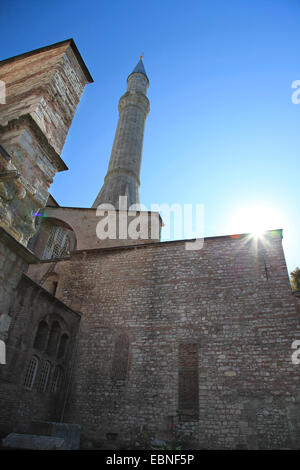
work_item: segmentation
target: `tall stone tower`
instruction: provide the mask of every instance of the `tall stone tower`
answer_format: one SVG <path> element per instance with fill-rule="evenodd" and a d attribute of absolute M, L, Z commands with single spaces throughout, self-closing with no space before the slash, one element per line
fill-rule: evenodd
<path fill-rule="evenodd" d="M 110 203 L 117 209 L 127 210 L 133 203 L 138 205 L 140 201 L 139 197 L 140 175 L 141 161 L 145 121 L 150 108 L 149 101 L 146 95 L 149 82 L 141 57 L 133 72 L 128 76 L 127 83 L 127 90 L 124 95 L 120 98 L 119 105 L 119 118 L 110 159 L 108 170 L 102 187 L 92 207 L 96 208 L 99 204 L 106 203 Z M 119 196 L 127 196 L 127 207 L 119 207 Z"/>

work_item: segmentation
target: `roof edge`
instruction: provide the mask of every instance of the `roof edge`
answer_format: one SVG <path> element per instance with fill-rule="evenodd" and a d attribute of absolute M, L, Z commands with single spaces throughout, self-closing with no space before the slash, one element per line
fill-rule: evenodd
<path fill-rule="evenodd" d="M 88 249 L 88 248 L 77 250 L 71 251 L 71 256 L 84 253 L 102 252 L 127 250 L 132 249 L 136 249 L 156 247 L 170 245 L 180 244 L 182 245 L 189 242 L 194 242 L 198 239 L 193 238 L 193 239 L 168 240 L 164 241 L 156 241 L 145 243 L 122 245 L 117 245 L 113 246 L 92 248 Z M 243 238 L 251 238 L 253 233 L 244 233 L 242 234 L 223 235 L 215 236 L 203 237 L 203 241 L 211 241 L 223 239 L 224 240 L 237 240 Z M 281 239 L 283 238 L 282 233 L 282 229 L 277 229 L 273 230 L 268 230 L 263 232 L 273 237 L 275 233 L 278 234 Z"/>
<path fill-rule="evenodd" d="M 93 83 L 94 81 L 81 55 L 72 37 L 68 39 L 46 46 L 29 51 L 0 61 L 0 66 L 7 63 L 17 60 L 21 60 L 23 58 L 42 52 L 52 49 L 60 47 L 61 45 L 69 43 L 87 79 L 87 83 Z"/>

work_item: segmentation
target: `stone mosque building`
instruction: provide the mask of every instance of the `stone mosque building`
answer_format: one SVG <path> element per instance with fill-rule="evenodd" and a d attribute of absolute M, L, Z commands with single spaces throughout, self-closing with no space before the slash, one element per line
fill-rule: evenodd
<path fill-rule="evenodd" d="M 118 220 L 126 215 L 128 225 L 136 215 L 131 206 L 139 203 L 140 172 L 145 121 L 150 108 L 147 93 L 149 81 L 141 59 L 127 79 L 127 89 L 119 101 L 119 118 L 107 173 L 102 187 L 91 208 L 61 207 L 48 192 L 56 172 L 68 170 L 60 155 L 84 87 L 93 80 L 73 40 L 68 40 L 0 61 L 0 80 L 5 83 L 6 99 L 0 107 L 0 338 L 6 349 L 6 363 L 0 365 L 0 437 L 45 422 L 80 424 L 82 441 L 105 442 L 110 438 L 130 448 L 143 432 L 156 439 L 170 440 L 175 426 L 196 448 L 215 449 L 263 449 L 300 448 L 300 366 L 292 362 L 292 342 L 300 339 L 299 318 L 290 286 L 282 245 L 282 230 L 268 231 L 260 242 L 246 234 L 205 238 L 202 250 L 185 250 L 186 240 L 160 242 L 161 217 L 158 213 L 139 211 L 138 215 L 146 226 L 150 237 L 141 232 L 138 239 L 124 239 L 118 226 L 116 239 L 100 239 L 96 232 L 98 222 L 114 213 L 109 207 L 101 214 L 97 213 L 98 204 L 111 204 L 117 208 Z M 119 196 L 126 197 L 127 205 L 119 205 Z"/>

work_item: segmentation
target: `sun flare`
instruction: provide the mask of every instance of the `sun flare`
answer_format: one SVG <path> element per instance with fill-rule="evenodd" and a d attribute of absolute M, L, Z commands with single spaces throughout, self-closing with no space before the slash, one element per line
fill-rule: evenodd
<path fill-rule="evenodd" d="M 265 231 L 269 230 L 282 228 L 283 223 L 282 218 L 279 213 L 272 208 L 260 204 L 256 205 L 243 207 L 233 214 L 228 226 L 228 233 L 250 233 L 257 238 L 261 237 Z"/>

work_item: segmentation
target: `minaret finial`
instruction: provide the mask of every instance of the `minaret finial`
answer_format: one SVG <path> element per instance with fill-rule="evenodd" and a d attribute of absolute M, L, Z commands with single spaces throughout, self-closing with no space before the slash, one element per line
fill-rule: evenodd
<path fill-rule="evenodd" d="M 143 58 L 143 54 L 140 55 L 140 60 L 144 59 Z"/>

